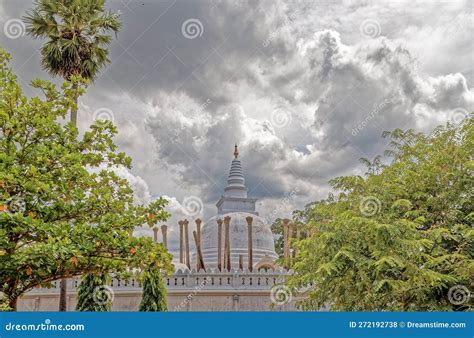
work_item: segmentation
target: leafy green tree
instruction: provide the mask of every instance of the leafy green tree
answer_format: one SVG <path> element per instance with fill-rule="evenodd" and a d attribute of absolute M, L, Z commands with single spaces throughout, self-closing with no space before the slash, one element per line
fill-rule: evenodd
<path fill-rule="evenodd" d="M 101 69 L 110 62 L 108 55 L 108 47 L 112 39 L 110 32 L 117 33 L 121 25 L 118 14 L 105 10 L 105 0 L 36 0 L 34 9 L 30 10 L 24 18 L 27 25 L 27 33 L 34 38 L 48 39 L 41 49 L 42 65 L 44 69 L 54 76 L 60 76 L 70 82 L 73 76 L 78 76 L 93 82 Z M 71 120 L 74 126 L 77 124 L 77 106 L 73 106 L 71 110 Z M 77 96 L 73 98 L 77 101 Z"/>
<path fill-rule="evenodd" d="M 167 311 L 166 288 L 163 282 L 163 277 L 161 271 L 155 267 L 148 267 L 143 273 L 142 277 L 143 283 L 142 281 L 143 286 L 142 299 L 139 307 L 139 311 Z"/>
<path fill-rule="evenodd" d="M 383 165 L 379 160 L 376 171 L 371 168 L 365 177 L 357 176 L 339 177 L 330 182 L 337 193 L 317 202 L 312 209 L 306 227 L 311 236 L 299 242 L 300 253 L 293 266 L 296 273 L 287 283 L 304 293 L 305 298 L 300 304 L 303 309 L 314 310 L 327 306 L 336 311 L 431 311 L 468 310 L 474 307 L 468 292 L 474 290 L 474 243 L 473 176 L 474 122 L 471 114 L 462 124 L 439 127 L 429 135 L 399 130 L 383 135 L 391 138 L 390 149 L 384 154 L 392 158 Z M 452 299 L 455 289 L 464 292 L 463 298 Z"/>
<path fill-rule="evenodd" d="M 86 274 L 81 277 L 81 282 L 78 288 L 78 298 L 76 307 L 76 311 L 90 311 L 97 312 L 110 311 L 112 307 L 113 295 L 113 290 L 107 284 L 110 280 L 109 274 Z"/>
<path fill-rule="evenodd" d="M 10 311 L 14 310 L 9 306 L 9 300 L 4 295 L 0 295 L 0 312 Z"/>
<path fill-rule="evenodd" d="M 283 224 L 283 220 L 280 218 L 276 218 L 278 219 L 275 219 L 271 226 L 271 228 L 272 232 L 275 237 L 275 251 L 279 257 L 283 256 L 284 252 L 284 239 Z"/>
<path fill-rule="evenodd" d="M 151 265 L 166 271 L 171 269 L 170 256 L 161 244 L 154 244 L 150 238 L 135 238 L 130 235 L 136 226 L 151 225 L 170 216 L 163 210 L 167 200 L 159 199 L 146 206 L 134 204 L 133 191 L 127 180 L 119 177 L 114 171 L 114 167 L 131 167 L 131 159 L 118 150 L 113 141 L 116 129 L 110 121 L 97 121 L 80 137 L 76 129 L 70 124 L 60 123 L 73 104 L 80 83 L 64 83 L 60 92 L 49 82 L 37 80 L 31 84 L 45 97 L 24 97 L 15 77 L 8 65 L 9 55 L 0 49 L 0 292 L 8 298 L 9 308 L 16 309 L 17 298 L 35 286 L 49 286 L 52 281 L 88 273 L 126 273 L 132 268 L 139 270 Z"/>
<path fill-rule="evenodd" d="M 118 14 L 105 10 L 105 0 L 35 0 L 36 7 L 28 12 L 24 19 L 27 24 L 27 33 L 34 38 L 47 38 L 46 42 L 41 49 L 42 65 L 44 69 L 54 76 L 60 76 L 67 81 L 71 81 L 72 77 L 80 77 L 90 82 L 94 80 L 101 69 L 110 62 L 108 58 L 108 47 L 111 41 L 110 32 L 118 33 L 121 25 Z M 61 279 L 59 311 L 66 311 L 67 304 L 66 279 Z M 77 127 L 77 107 L 78 95 L 74 96 L 75 105 L 71 105 L 71 123 Z"/>

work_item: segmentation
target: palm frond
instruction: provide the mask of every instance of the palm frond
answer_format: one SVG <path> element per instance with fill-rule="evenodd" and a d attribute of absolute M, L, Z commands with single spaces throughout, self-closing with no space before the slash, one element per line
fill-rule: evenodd
<path fill-rule="evenodd" d="M 35 0 L 35 9 L 29 10 L 24 18 L 27 28 L 27 33 L 34 38 L 41 38 L 47 40 L 41 50 L 43 68 L 54 76 L 60 76 L 68 80 L 74 75 L 79 75 L 87 79 L 94 80 L 100 70 L 110 61 L 108 57 L 108 47 L 113 39 L 110 33 L 117 33 L 121 26 L 118 14 L 105 10 L 105 0 Z"/>

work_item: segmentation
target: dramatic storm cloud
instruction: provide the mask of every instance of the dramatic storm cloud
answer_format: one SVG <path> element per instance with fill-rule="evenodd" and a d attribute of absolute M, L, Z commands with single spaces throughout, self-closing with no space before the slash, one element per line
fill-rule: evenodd
<path fill-rule="evenodd" d="M 122 12 L 123 28 L 111 47 L 111 63 L 81 100 L 79 119 L 81 129 L 85 129 L 95 118 L 112 118 L 119 128 L 118 143 L 134 160 L 133 172 L 120 172 L 122 176 L 129 177 L 140 199 L 146 201 L 164 194 L 170 201 L 170 245 L 175 249 L 177 240 L 176 221 L 190 215 L 188 201 L 197 201 L 205 207 L 200 213 L 191 212 L 192 216 L 207 218 L 215 213 L 215 204 L 223 190 L 232 155 L 234 143 L 238 143 L 250 195 L 260 199 L 258 206 L 261 215 L 270 221 L 277 216 L 290 216 L 291 210 L 328 195 L 327 181 L 335 176 L 364 172 L 357 159 L 364 157 L 372 159 L 386 148 L 387 140 L 381 138 L 382 131 L 400 128 L 430 132 L 436 125 L 450 121 L 458 124 L 474 106 L 473 88 L 473 35 L 472 4 L 468 1 L 393 1 L 383 4 L 378 1 L 250 1 L 108 1 L 110 8 Z M 18 20 L 32 4 L 27 1 L 6 0 L 0 6 L 1 29 L 0 42 L 13 56 L 13 64 L 23 86 L 36 77 L 49 78 L 41 69 L 38 48 L 41 43 L 21 34 L 23 29 Z M 142 234 L 151 234 L 151 230 L 140 230 Z"/>

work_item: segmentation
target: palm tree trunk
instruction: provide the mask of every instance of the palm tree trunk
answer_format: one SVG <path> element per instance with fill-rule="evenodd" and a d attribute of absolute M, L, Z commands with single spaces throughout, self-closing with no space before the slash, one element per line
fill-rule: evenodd
<path fill-rule="evenodd" d="M 59 311 L 62 312 L 66 312 L 67 310 L 67 279 L 63 277 L 60 281 L 60 288 L 59 307 Z M 78 111 L 77 107 L 78 101 L 78 97 L 77 92 L 74 97 L 75 105 L 75 107 L 71 109 L 71 122 L 75 128 L 76 126 L 77 128 L 77 119 Z M 77 85 L 74 85 L 73 89 L 77 89 Z"/>
<path fill-rule="evenodd" d="M 78 103 L 78 97 L 77 92 L 74 96 L 75 106 L 75 108 L 71 109 L 71 122 L 73 125 L 73 126 L 77 127 L 77 123 L 78 109 L 77 107 Z M 77 90 L 77 86 L 75 83 L 73 86 L 73 89 Z"/>
<path fill-rule="evenodd" d="M 59 311 L 63 312 L 67 311 L 67 280 L 66 278 L 62 278 L 60 281 L 60 288 L 59 307 Z"/>
<path fill-rule="evenodd" d="M 17 297 L 13 298 L 10 297 L 9 299 L 9 303 L 8 305 L 11 309 L 11 311 L 17 311 L 17 302 L 18 298 Z"/>

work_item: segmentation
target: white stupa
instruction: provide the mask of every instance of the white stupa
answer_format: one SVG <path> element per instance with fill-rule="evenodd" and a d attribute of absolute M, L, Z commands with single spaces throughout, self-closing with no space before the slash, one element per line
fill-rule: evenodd
<path fill-rule="evenodd" d="M 273 261 L 278 257 L 275 251 L 273 235 L 270 226 L 266 224 L 263 218 L 259 217 L 255 207 L 256 198 L 249 198 L 247 194 L 248 190 L 246 186 L 241 162 L 238 158 L 239 153 L 236 144 L 232 162 L 224 193 L 216 204 L 217 208 L 217 215 L 209 219 L 201 229 L 201 247 L 203 259 L 206 267 L 217 268 L 218 229 L 217 220 L 230 216 L 230 255 L 232 268 L 238 268 L 240 256 L 243 257 L 244 266 L 248 266 L 248 226 L 245 218 L 249 216 L 253 217 L 252 234 L 253 266 L 257 266 L 263 262 Z"/>
<path fill-rule="evenodd" d="M 275 298 L 275 285 L 280 285 L 291 272 L 275 264 L 276 257 L 273 236 L 269 225 L 259 216 L 255 208 L 256 199 L 248 197 L 241 163 L 238 157 L 238 151 L 236 146 L 226 187 L 222 196 L 217 203 L 217 215 L 208 220 L 201 228 L 200 245 L 205 269 L 197 269 L 196 253 L 187 265 L 181 252 L 181 263 L 175 262 L 175 273 L 163 278 L 167 291 L 167 303 L 169 311 L 297 311 L 291 292 L 279 292 L 279 296 Z M 134 277 L 124 281 L 114 276 L 107 287 L 114 291 L 113 311 L 138 311 L 142 296 L 142 286 Z M 34 288 L 19 300 L 18 310 L 23 311 L 54 311 L 58 309 L 60 289 L 59 280 L 54 282 L 52 287 Z M 218 269 L 217 259 L 218 255 L 218 220 L 223 219 L 230 216 L 228 236 L 230 267 L 224 265 L 224 253 L 221 249 L 222 269 Z M 68 279 L 69 310 L 74 310 L 77 300 L 79 277 Z M 252 245 L 252 267 L 248 263 L 250 237 Z M 251 228 L 247 222 L 247 217 L 252 217 Z M 221 243 L 224 250 L 224 237 L 222 232 Z M 239 266 L 242 258 L 242 267 Z"/>

